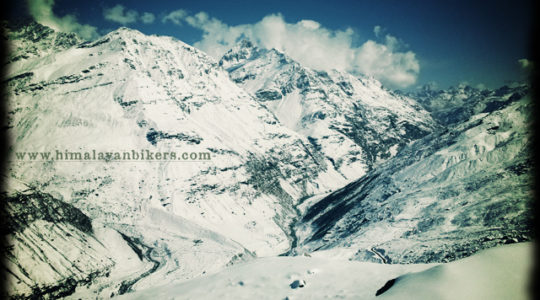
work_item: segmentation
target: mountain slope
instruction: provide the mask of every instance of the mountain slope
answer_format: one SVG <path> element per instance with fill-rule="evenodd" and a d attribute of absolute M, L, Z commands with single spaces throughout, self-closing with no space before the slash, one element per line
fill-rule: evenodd
<path fill-rule="evenodd" d="M 274 49 L 268 50 L 255 47 L 251 42 L 244 40 L 221 57 L 220 64 L 229 71 L 231 78 L 240 86 L 252 94 L 260 102 L 273 112 L 282 124 L 308 138 L 310 142 L 332 161 L 334 165 L 343 175 L 352 180 L 361 177 L 376 164 L 396 154 L 404 145 L 433 131 L 437 126 L 427 112 L 412 99 L 391 92 L 383 88 L 380 82 L 370 78 L 362 78 L 338 71 L 320 72 L 304 67 L 284 54 Z"/>
<path fill-rule="evenodd" d="M 394 158 L 360 179 L 318 201 L 312 201 L 303 208 L 304 216 L 298 226 L 300 240 L 297 252 L 326 250 L 354 259 L 398 263 L 443 262 L 467 256 L 481 249 L 504 243 L 511 243 L 530 239 L 531 214 L 530 207 L 532 199 L 531 188 L 530 131 L 529 127 L 531 106 L 530 98 L 526 96 L 517 100 L 512 92 L 500 98 L 506 105 L 493 111 L 476 114 L 469 120 L 428 136 L 407 146 Z"/>
<path fill-rule="evenodd" d="M 48 27 L 42 25 L 33 21 L 19 21 L 17 22 L 4 22 L 2 25 L 10 42 L 8 44 L 10 54 L 7 59 L 7 64 L 12 63 L 17 61 L 46 56 L 47 55 L 70 48 L 82 42 L 82 41 L 76 34 L 72 33 L 58 32 Z"/>
<path fill-rule="evenodd" d="M 77 209 L 48 195 L 37 192 L 26 191 L 3 199 L 7 205 L 3 217 L 3 228 L 6 228 L 9 242 L 5 267 L 7 270 L 8 294 L 23 295 L 39 298 L 45 295 L 58 297 L 72 294 L 78 282 L 90 282 L 94 277 L 103 276 L 112 268 L 114 262 L 107 254 L 107 249 L 93 235 L 91 220 Z"/>
<path fill-rule="evenodd" d="M 86 42 L 55 51 L 38 50 L 36 56 L 25 56 L 28 47 L 15 47 L 12 56 L 21 58 L 8 64 L 9 110 L 7 126 L 13 142 L 8 188 L 17 181 L 74 206 L 98 224 L 102 224 L 141 244 L 144 250 L 158 257 L 159 267 L 130 287 L 134 289 L 158 281 L 182 280 L 220 269 L 230 263 L 257 255 L 271 255 L 289 250 L 291 239 L 288 225 L 296 215 L 294 204 L 303 197 L 332 190 L 346 183 L 347 179 L 334 169 L 330 160 L 321 155 L 307 139 L 282 126 L 271 113 L 230 80 L 228 74 L 212 59 L 195 48 L 168 37 L 146 36 L 137 31 L 121 28 L 93 42 Z M 120 154 L 147 151 L 155 153 L 175 152 L 179 155 L 177 160 L 133 160 L 129 161 L 66 159 L 71 153 L 116 152 Z M 32 24 L 33 28 L 23 28 L 23 32 L 34 30 L 47 33 L 31 41 L 21 32 L 7 32 L 12 44 L 31 44 L 37 49 L 50 45 L 55 34 L 40 25 Z M 19 160 L 16 153 L 50 152 L 49 158 Z M 183 154 L 209 155 L 210 159 L 182 159 Z"/>
<path fill-rule="evenodd" d="M 429 111 L 434 119 L 441 124 L 446 126 L 466 121 L 475 114 L 493 111 L 505 106 L 509 103 L 522 98 L 527 94 L 529 89 L 526 84 L 514 84 L 511 86 L 504 86 L 495 90 L 474 88 L 465 84 L 461 84 L 455 87 L 452 87 L 446 90 L 437 90 L 428 85 L 424 86 L 421 90 L 411 93 L 407 93 L 407 95 L 417 100 L 419 104 Z"/>

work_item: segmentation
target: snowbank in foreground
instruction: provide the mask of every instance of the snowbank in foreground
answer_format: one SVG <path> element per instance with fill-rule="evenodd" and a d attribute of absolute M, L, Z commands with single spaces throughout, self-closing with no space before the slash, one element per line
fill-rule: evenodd
<path fill-rule="evenodd" d="M 284 299 L 317 299 L 330 298 L 355 299 L 526 299 L 529 270 L 532 263 L 531 252 L 532 246 L 530 242 L 503 246 L 487 250 L 468 258 L 446 264 L 436 265 L 387 265 L 352 261 L 305 257 L 284 257 L 262 258 L 245 264 L 233 266 L 215 274 L 181 283 L 148 289 L 125 295 L 125 299 Z M 398 277 L 393 286 L 380 296 L 375 297 L 375 293 L 389 280 Z M 302 288 L 298 283 L 304 283 Z"/>
<path fill-rule="evenodd" d="M 532 263 L 532 243 L 520 243 L 488 249 L 470 257 L 450 263 L 437 266 L 418 273 L 404 275 L 398 278 L 393 286 L 378 298 L 383 299 L 443 299 L 529 299 L 528 290 L 530 270 Z"/>

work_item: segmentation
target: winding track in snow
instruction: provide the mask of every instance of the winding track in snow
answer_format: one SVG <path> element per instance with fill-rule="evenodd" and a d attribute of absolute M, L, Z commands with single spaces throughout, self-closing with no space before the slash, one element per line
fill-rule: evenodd
<path fill-rule="evenodd" d="M 374 248 L 376 247 L 372 247 L 368 250 L 373 253 L 381 259 L 384 264 L 388 264 L 388 262 L 386 258 L 379 252 Z"/>

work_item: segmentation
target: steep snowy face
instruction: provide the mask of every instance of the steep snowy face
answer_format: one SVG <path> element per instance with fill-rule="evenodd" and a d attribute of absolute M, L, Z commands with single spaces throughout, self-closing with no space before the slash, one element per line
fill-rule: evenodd
<path fill-rule="evenodd" d="M 80 43 L 62 50 L 48 52 L 40 47 L 50 47 L 42 38 L 34 44 L 26 37 L 40 35 L 29 28 L 24 28 L 19 32 L 10 32 L 11 44 L 27 44 L 14 50 L 13 55 L 19 58 L 8 64 L 9 107 L 8 126 L 13 142 L 8 188 L 15 181 L 54 198 L 71 204 L 93 220 L 138 241 L 159 264 L 159 268 L 129 288 L 136 288 L 154 281 L 185 279 L 218 269 L 232 261 L 253 255 L 265 255 L 281 253 L 289 249 L 288 223 L 295 213 L 293 206 L 300 198 L 334 189 L 346 183 L 347 179 L 334 169 L 331 160 L 321 155 L 308 140 L 280 124 L 273 114 L 230 80 L 229 75 L 210 57 L 190 46 L 168 37 L 145 36 L 139 32 L 123 28 L 115 31 L 94 42 Z M 118 161 L 114 159 L 85 161 L 85 153 L 101 152 L 138 153 L 147 150 L 154 153 L 176 152 L 178 160 L 144 160 Z M 19 160 L 20 153 L 50 152 L 50 157 Z M 38 27 L 51 40 L 57 34 L 44 27 Z M 35 55 L 24 55 L 28 47 L 37 49 Z M 205 157 L 202 161 L 191 157 L 193 153 Z M 82 154 L 79 158 L 65 152 Z M 190 153 L 188 161 L 181 153 Z"/>
<path fill-rule="evenodd" d="M 404 145 L 433 131 L 436 126 L 428 113 L 412 99 L 398 95 L 384 89 L 378 81 L 370 78 L 361 78 L 337 71 L 327 72 L 319 72 L 302 66 L 276 49 L 268 50 L 258 48 L 248 41 L 243 41 L 225 54 L 219 64 L 229 71 L 231 78 L 240 86 L 251 93 L 261 103 L 271 110 L 282 124 L 304 136 L 327 157 L 342 174 L 351 180 L 359 177 L 372 168 L 375 163 L 380 162 L 396 154 Z"/>
<path fill-rule="evenodd" d="M 304 216 L 298 227 L 299 244 L 298 251 L 326 250 L 336 253 L 342 253 L 352 259 L 400 263 L 429 262 L 443 262 L 470 255 L 480 249 L 503 243 L 511 243 L 530 239 L 531 213 L 531 170 L 529 130 L 531 100 L 527 96 L 521 99 L 501 100 L 505 105 L 495 110 L 474 115 L 469 120 L 428 136 L 406 147 L 394 158 L 355 182 L 304 208 Z M 502 95 L 502 99 L 511 99 L 511 95 Z"/>

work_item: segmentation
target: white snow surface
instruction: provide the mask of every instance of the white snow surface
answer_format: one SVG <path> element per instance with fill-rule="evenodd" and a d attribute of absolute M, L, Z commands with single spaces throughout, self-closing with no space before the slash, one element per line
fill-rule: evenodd
<path fill-rule="evenodd" d="M 151 298 L 168 299 L 442 299 L 497 300 L 529 298 L 528 289 L 533 243 L 521 243 L 493 248 L 464 259 L 444 264 L 424 264 L 390 265 L 324 258 L 298 257 L 285 257 L 263 258 L 231 267 L 215 274 L 209 275 L 178 284 L 154 287 L 121 297 L 119 299 L 147 299 Z M 387 291 L 376 297 L 376 293 L 388 280 L 397 278 L 396 283 Z M 297 279 L 306 282 L 304 287 L 291 288 L 291 284 Z"/>

